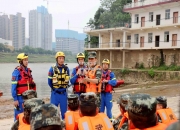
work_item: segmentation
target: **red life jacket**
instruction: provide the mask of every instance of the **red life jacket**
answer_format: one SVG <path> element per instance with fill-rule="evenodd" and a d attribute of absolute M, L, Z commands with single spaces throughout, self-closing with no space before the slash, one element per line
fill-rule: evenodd
<path fill-rule="evenodd" d="M 18 69 L 20 73 L 21 77 L 21 78 L 22 79 L 18 80 L 17 87 L 17 94 L 20 95 L 27 90 L 34 89 L 32 90 L 36 90 L 36 85 L 33 80 L 31 73 L 32 72 L 29 67 L 27 72 L 24 68 L 20 67 L 16 67 L 16 69 Z"/>
<path fill-rule="evenodd" d="M 112 92 L 113 88 L 110 84 L 106 83 L 102 83 L 101 91 L 104 92 Z M 110 80 L 110 72 L 112 71 L 108 70 L 106 74 L 102 73 L 102 81 L 105 80 Z"/>
<path fill-rule="evenodd" d="M 85 93 L 86 91 L 86 85 L 82 83 L 78 83 L 80 82 L 78 81 L 82 79 L 86 76 L 84 75 L 80 76 L 79 75 L 75 82 L 73 90 L 75 91 L 73 92 L 78 92 Z M 76 69 L 76 74 L 79 68 L 79 66 L 77 66 Z M 82 69 L 87 69 L 87 67 L 86 67 Z"/>

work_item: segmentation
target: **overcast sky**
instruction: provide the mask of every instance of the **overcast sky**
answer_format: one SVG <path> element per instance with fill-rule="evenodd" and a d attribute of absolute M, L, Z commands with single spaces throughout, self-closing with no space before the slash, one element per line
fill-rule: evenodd
<path fill-rule="evenodd" d="M 100 5 L 100 0 L 48 0 L 49 2 L 48 7 L 49 13 L 51 13 L 53 17 L 53 41 L 55 40 L 54 36 L 55 34 L 54 33 L 55 29 L 67 29 L 68 27 L 68 19 L 69 21 L 69 29 L 74 30 L 75 30 L 82 33 L 83 31 L 83 27 L 86 26 L 87 21 L 88 23 L 89 18 L 93 18 L 96 11 Z M 0 12 L 2 12 L 9 15 L 10 14 L 15 14 L 18 12 L 22 13 L 22 16 L 26 18 L 26 37 L 29 37 L 29 32 L 28 34 L 29 28 L 28 22 L 29 12 L 31 10 L 33 10 L 37 8 L 37 6 L 41 6 L 42 5 L 46 7 L 47 7 L 47 2 L 43 0 L 0 0 Z"/>

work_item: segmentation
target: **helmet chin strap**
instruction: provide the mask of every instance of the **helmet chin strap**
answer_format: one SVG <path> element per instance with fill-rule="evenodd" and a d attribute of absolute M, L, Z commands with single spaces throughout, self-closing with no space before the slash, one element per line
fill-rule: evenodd
<path fill-rule="evenodd" d="M 25 68 L 26 68 L 28 67 L 24 66 L 22 59 L 19 63 L 21 63 L 19 64 Z"/>

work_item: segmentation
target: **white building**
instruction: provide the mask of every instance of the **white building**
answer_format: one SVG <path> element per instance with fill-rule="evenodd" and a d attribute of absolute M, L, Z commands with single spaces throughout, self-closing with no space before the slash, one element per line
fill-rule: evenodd
<path fill-rule="evenodd" d="M 130 26 L 128 23 L 120 27 L 108 28 L 98 29 L 90 28 L 92 29 L 85 28 L 84 31 L 89 37 L 89 41 L 91 36 L 96 36 L 100 38 L 98 43 L 89 44 L 85 46 L 85 50 L 90 51 L 94 50 L 98 52 L 98 58 L 100 62 L 105 58 L 109 58 L 111 63 L 110 66 L 112 68 L 136 68 L 137 64 L 143 63 L 145 67 L 158 66 L 162 56 L 166 65 L 175 64 L 180 65 L 180 53 L 178 50 L 180 47 L 180 0 L 132 0 L 132 3 L 128 4 L 124 6 L 124 12 L 128 12 L 131 17 L 131 21 Z M 159 52 L 163 51 L 163 55 Z"/>
<path fill-rule="evenodd" d="M 0 38 L 0 43 L 5 44 L 3 45 L 13 46 L 12 43 L 12 41 L 11 40 L 7 40 Z"/>
<path fill-rule="evenodd" d="M 180 28 L 179 30 L 180 24 L 180 1 L 168 0 L 145 0 L 141 1 L 133 0 L 131 4 L 125 5 L 124 10 L 126 12 L 130 13 L 131 15 L 132 22 L 131 27 L 132 25 L 131 32 L 131 42 L 132 48 L 142 48 L 146 49 L 153 48 L 176 48 L 180 47 L 180 42 L 178 38 L 180 35 Z"/>

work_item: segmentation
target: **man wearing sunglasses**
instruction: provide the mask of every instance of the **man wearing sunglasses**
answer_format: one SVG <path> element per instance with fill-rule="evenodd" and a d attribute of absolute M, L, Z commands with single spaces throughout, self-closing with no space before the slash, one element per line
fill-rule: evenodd
<path fill-rule="evenodd" d="M 20 53 L 17 57 L 17 61 L 20 65 L 16 67 L 12 74 L 12 84 L 11 91 L 14 102 L 14 107 L 15 105 L 14 112 L 14 119 L 15 121 L 16 117 L 18 114 L 23 112 L 23 108 L 22 106 L 23 102 L 22 93 L 26 91 L 27 90 L 36 90 L 36 85 L 33 80 L 33 78 L 31 72 L 32 72 L 30 68 L 28 68 L 28 55 L 24 53 Z"/>

